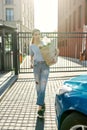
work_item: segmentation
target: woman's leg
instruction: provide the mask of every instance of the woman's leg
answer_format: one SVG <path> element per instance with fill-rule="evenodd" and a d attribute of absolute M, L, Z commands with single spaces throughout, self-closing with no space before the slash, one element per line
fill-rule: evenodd
<path fill-rule="evenodd" d="M 37 105 L 43 106 L 44 105 L 45 95 L 46 85 L 48 80 L 49 72 L 49 67 L 44 63 L 42 64 L 41 65 L 40 78 L 40 87 L 37 99 Z"/>
<path fill-rule="evenodd" d="M 34 72 L 35 84 L 37 94 L 37 98 L 38 98 L 39 92 L 41 88 L 40 87 L 40 69 L 39 64 L 38 64 L 34 66 Z"/>

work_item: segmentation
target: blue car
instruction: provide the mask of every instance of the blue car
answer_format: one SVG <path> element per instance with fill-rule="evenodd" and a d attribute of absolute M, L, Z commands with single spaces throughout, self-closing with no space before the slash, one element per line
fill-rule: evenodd
<path fill-rule="evenodd" d="M 63 83 L 63 86 L 59 86 L 58 91 L 58 93 L 56 93 L 55 102 L 56 119 L 56 123 L 57 123 L 58 130 L 87 130 L 87 75 L 79 75 L 81 76 L 77 76 L 72 78 L 68 80 Z"/>

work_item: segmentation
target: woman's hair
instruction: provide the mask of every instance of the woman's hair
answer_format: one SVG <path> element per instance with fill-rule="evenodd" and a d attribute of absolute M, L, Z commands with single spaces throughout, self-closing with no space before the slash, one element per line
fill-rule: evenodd
<path fill-rule="evenodd" d="M 32 36 L 33 36 L 35 32 L 40 32 L 40 30 L 38 29 L 34 29 L 32 32 Z"/>
<path fill-rule="evenodd" d="M 32 36 L 33 36 L 35 32 L 40 32 L 40 30 L 38 29 L 34 29 L 32 32 Z M 32 40 L 31 42 L 33 45 L 34 41 L 34 37 L 32 37 Z"/>

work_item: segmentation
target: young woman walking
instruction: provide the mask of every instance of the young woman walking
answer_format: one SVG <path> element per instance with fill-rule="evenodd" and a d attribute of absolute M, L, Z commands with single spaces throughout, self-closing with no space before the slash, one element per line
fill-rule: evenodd
<path fill-rule="evenodd" d="M 45 107 L 45 92 L 48 79 L 49 73 L 49 67 L 44 60 L 42 55 L 41 54 L 39 47 L 40 46 L 44 43 L 41 41 L 40 30 L 36 29 L 34 29 L 32 33 L 32 44 L 30 45 L 30 49 L 31 63 L 31 67 L 33 67 L 34 73 L 35 82 L 36 86 L 37 96 L 37 100 L 36 104 L 38 105 L 38 117 L 42 118 L 44 117 Z"/>

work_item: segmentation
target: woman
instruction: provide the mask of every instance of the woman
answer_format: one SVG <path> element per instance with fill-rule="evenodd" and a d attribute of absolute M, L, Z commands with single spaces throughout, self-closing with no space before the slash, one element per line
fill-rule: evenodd
<path fill-rule="evenodd" d="M 34 29 L 32 33 L 32 43 L 30 47 L 31 63 L 31 67 L 33 67 L 35 80 L 36 85 L 37 97 L 37 103 L 35 103 L 39 106 L 38 109 L 38 117 L 42 118 L 44 117 L 45 107 L 45 95 L 46 85 L 48 80 L 49 72 L 49 67 L 44 60 L 40 52 L 39 47 L 40 46 L 43 44 L 41 40 L 40 39 L 40 30 L 36 29 Z"/>

